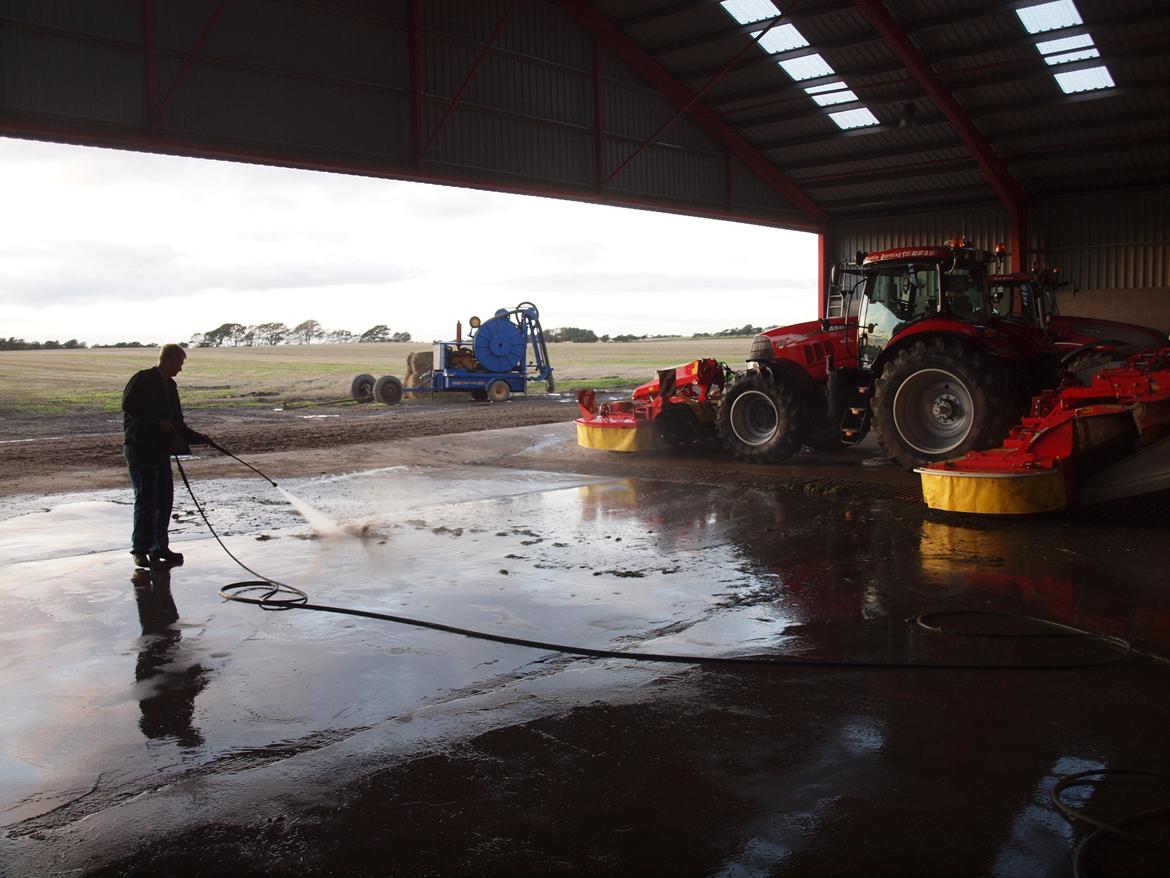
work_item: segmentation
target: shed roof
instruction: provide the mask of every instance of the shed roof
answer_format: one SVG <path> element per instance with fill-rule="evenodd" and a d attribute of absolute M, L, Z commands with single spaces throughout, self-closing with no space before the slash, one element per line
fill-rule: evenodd
<path fill-rule="evenodd" d="M 1170 11 L 1162 0 L 1027 0 L 973 5 L 952 0 L 424 0 L 200 0 L 179 4 L 132 0 L 90 4 L 0 0 L 0 134 L 308 167 L 648 207 L 811 230 L 868 216 L 997 199 L 1015 213 L 1034 198 L 1170 182 Z M 1103 67 L 1112 85 L 1079 91 L 1101 81 Z"/>

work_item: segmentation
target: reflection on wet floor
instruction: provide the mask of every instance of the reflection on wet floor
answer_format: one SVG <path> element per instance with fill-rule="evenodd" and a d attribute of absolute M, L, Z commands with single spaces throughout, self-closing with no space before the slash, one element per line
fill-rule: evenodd
<path fill-rule="evenodd" d="M 1170 765 L 1162 728 L 1170 718 L 1166 667 L 1151 659 L 1076 671 L 727 670 L 577 659 L 373 621 L 304 612 L 267 612 L 217 600 L 218 588 L 243 577 L 180 502 L 176 530 L 188 563 L 175 571 L 137 571 L 127 589 L 126 508 L 105 494 L 70 498 L 0 522 L 0 608 L 4 621 L 0 676 L 9 710 L 0 716 L 1 852 L 25 874 L 80 868 L 99 874 L 189 874 L 228 862 L 301 874 L 1063 874 L 1082 832 L 1056 815 L 1046 797 L 1059 775 L 1086 768 Z M 911 617 L 932 609 L 1033 615 L 1129 639 L 1144 652 L 1170 655 L 1170 615 L 1161 521 L 1059 518 L 993 523 L 933 516 L 899 501 L 469 468 L 399 468 L 289 483 L 291 492 L 344 527 L 322 537 L 255 480 L 199 484 L 213 521 L 246 564 L 309 592 L 312 600 L 583 646 L 726 655 L 769 653 L 833 659 L 1053 663 L 1092 657 L 1101 645 L 1057 638 L 1016 641 L 945 638 L 921 630 Z M 1084 794 L 1084 805 L 1127 808 L 1124 795 Z"/>
<path fill-rule="evenodd" d="M 142 634 L 135 672 L 141 715 L 139 726 L 144 736 L 150 739 L 172 738 L 184 747 L 195 747 L 203 743 L 203 738 L 193 723 L 196 697 L 207 685 L 205 668 L 182 653 L 182 630 L 173 626 L 180 618 L 171 590 L 171 573 L 167 569 L 145 570 L 139 569 L 131 576 Z"/>

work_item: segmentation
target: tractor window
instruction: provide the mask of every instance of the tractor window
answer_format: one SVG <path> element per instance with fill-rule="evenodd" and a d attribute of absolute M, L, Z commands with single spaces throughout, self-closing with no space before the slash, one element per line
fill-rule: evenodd
<path fill-rule="evenodd" d="M 932 265 L 903 265 L 880 269 L 873 278 L 868 291 L 869 301 L 883 306 L 895 315 L 900 322 L 907 322 L 932 313 L 936 310 L 938 298 L 938 274 L 936 266 Z"/>
<path fill-rule="evenodd" d="M 985 317 L 983 289 L 983 273 L 966 268 L 956 268 L 942 276 L 943 293 L 947 308 L 951 314 L 961 319 L 981 319 Z"/>
<path fill-rule="evenodd" d="M 1026 284 L 1018 287 L 1013 284 L 993 285 L 990 290 L 992 316 L 1021 318 L 1026 316 L 1028 293 Z"/>

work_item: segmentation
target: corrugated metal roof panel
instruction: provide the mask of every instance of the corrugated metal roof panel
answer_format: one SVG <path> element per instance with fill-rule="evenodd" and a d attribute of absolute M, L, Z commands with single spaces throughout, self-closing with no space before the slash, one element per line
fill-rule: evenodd
<path fill-rule="evenodd" d="M 140 43 L 142 39 L 141 12 L 141 0 L 111 0 L 99 3 L 78 3 L 73 0 L 5 0 L 4 17 L 10 20 L 64 30 L 80 35 L 88 35 L 122 41 Z"/>
<path fill-rule="evenodd" d="M 116 44 L 96 42 L 67 34 L 49 33 L 12 27 L 0 27 L 0 104 L 10 110 L 34 112 L 67 118 L 78 118 L 97 122 L 140 126 L 145 124 L 146 108 L 142 82 L 144 65 L 141 51 Z M 51 69 L 55 75 L 43 76 L 45 69 Z"/>

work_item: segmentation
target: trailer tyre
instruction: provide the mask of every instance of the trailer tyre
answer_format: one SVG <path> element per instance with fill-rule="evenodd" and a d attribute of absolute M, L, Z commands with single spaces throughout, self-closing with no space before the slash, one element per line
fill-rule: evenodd
<path fill-rule="evenodd" d="M 388 405 L 397 405 L 403 398 L 403 386 L 400 380 L 393 376 L 388 375 L 378 378 L 374 385 L 373 394 L 376 401 Z"/>
<path fill-rule="evenodd" d="M 502 379 L 495 379 L 486 387 L 487 398 L 493 402 L 502 402 L 508 400 L 511 395 L 511 389 L 507 382 Z"/>
<path fill-rule="evenodd" d="M 802 412 L 793 389 L 780 376 L 774 379 L 766 373 L 752 373 L 737 381 L 724 392 L 718 415 L 718 432 L 725 445 L 736 457 L 751 463 L 763 464 L 783 461 L 799 451 L 804 439 L 805 428 Z"/>
<path fill-rule="evenodd" d="M 373 400 L 373 391 L 375 383 L 374 375 L 363 373 L 356 376 L 351 383 L 351 397 L 358 402 L 369 402 Z"/>
<path fill-rule="evenodd" d="M 884 367 L 874 386 L 872 404 L 873 427 L 882 448 L 906 470 L 999 444 L 1022 413 L 1019 395 L 1006 371 L 979 354 L 965 350 L 958 342 L 941 338 L 917 342 L 898 352 Z"/>

